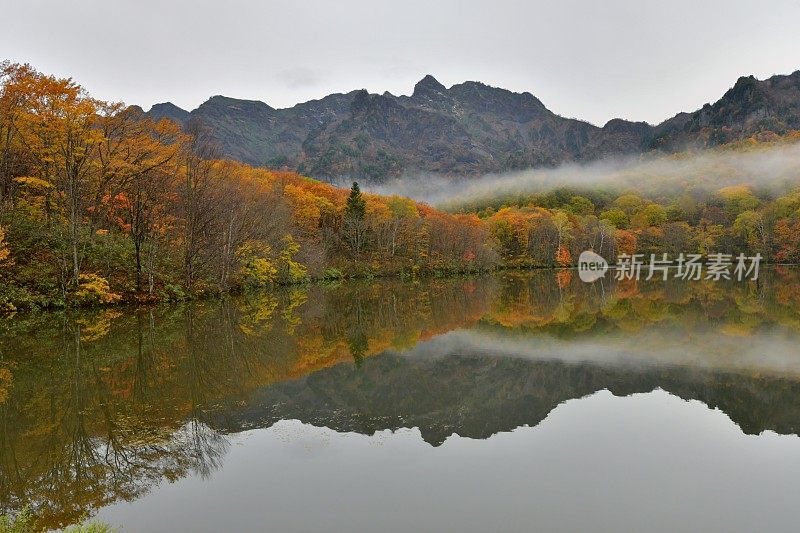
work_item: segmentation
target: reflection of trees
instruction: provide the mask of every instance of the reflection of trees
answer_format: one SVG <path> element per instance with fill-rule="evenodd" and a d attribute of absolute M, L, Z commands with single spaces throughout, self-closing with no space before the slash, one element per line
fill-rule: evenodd
<path fill-rule="evenodd" d="M 193 472 L 207 477 L 220 465 L 229 445 L 224 434 L 213 430 L 208 423 L 217 421 L 258 387 L 358 357 L 365 357 L 386 349 L 395 337 L 403 342 L 463 325 L 467 313 L 474 322 L 486 309 L 479 292 L 466 293 L 462 282 L 442 283 L 422 295 L 413 285 L 395 284 L 384 294 L 385 287 L 369 284 L 337 288 L 314 287 L 245 298 L 173 308 L 153 308 L 127 314 L 82 313 L 54 315 L 44 321 L 16 322 L 13 330 L 0 324 L 0 352 L 4 368 L 12 368 L 14 383 L 0 407 L 0 504 L 4 510 L 17 509 L 28 502 L 47 526 L 57 527 L 76 521 L 83 514 L 118 499 L 135 499 L 163 478 L 174 480 Z M 5 361 L 12 354 L 25 354 L 24 358 Z"/>
<path fill-rule="evenodd" d="M 153 322 L 144 325 L 141 315 L 137 315 L 131 336 L 136 339 L 131 358 L 125 362 L 130 370 L 130 383 L 120 390 L 121 383 L 108 377 L 108 369 L 81 337 L 81 327 L 74 322 L 63 321 L 58 341 L 52 344 L 53 357 L 43 361 L 42 375 L 35 375 L 28 388 L 15 397 L 16 403 L 3 405 L 0 411 L 2 419 L 0 447 L 2 506 L 4 510 L 17 509 L 23 504 L 29 504 L 47 527 L 60 527 L 80 519 L 85 513 L 117 499 L 134 499 L 164 477 L 175 479 L 193 471 L 207 476 L 217 466 L 227 447 L 226 439 L 193 416 L 185 424 L 181 419 L 165 420 L 158 408 L 159 397 L 151 386 L 153 344 L 148 346 L 146 339 L 154 340 Z"/>
<path fill-rule="evenodd" d="M 389 351 L 404 351 L 440 333 L 475 326 L 509 335 L 550 336 L 568 340 L 634 332 L 692 335 L 700 343 L 709 330 L 738 338 L 766 328 L 780 328 L 795 336 L 800 330 L 800 284 L 794 271 L 780 270 L 764 274 L 760 283 L 617 283 L 610 279 L 587 285 L 574 279 L 560 288 L 551 271 L 507 272 L 494 277 L 429 280 L 417 284 L 390 281 L 341 284 L 336 287 L 313 286 L 181 307 L 159 307 L 132 312 L 95 312 L 24 316 L 0 322 L 0 367 L 9 372 L 0 409 L 0 506 L 7 511 L 31 503 L 46 525 L 57 527 L 114 500 L 137 498 L 161 479 L 175 480 L 192 472 L 206 477 L 219 467 L 229 445 L 224 434 L 288 415 L 278 405 L 339 428 L 346 418 L 356 431 L 415 425 L 427 427 L 434 442 L 460 424 L 475 435 L 521 423 L 532 423 L 555 402 L 604 387 L 619 386 L 618 392 L 670 385 L 677 394 L 698 398 L 736 413 L 743 428 L 787 427 L 798 421 L 790 409 L 757 402 L 743 392 L 723 394 L 718 377 L 686 388 L 687 376 L 616 376 L 592 371 L 496 360 L 442 358 L 438 367 L 418 368 L 401 358 L 371 357 Z M 763 397 L 796 403 L 793 384 L 749 381 L 743 382 Z M 336 412 L 327 412 L 329 402 L 342 407 Z M 522 403 L 516 408 L 506 402 L 515 397 Z M 530 394 L 540 398 L 532 411 Z M 703 397 L 701 385 L 715 393 Z M 481 409 L 496 413 L 490 421 Z M 352 373 L 353 360 L 362 368 Z M 736 380 L 727 384 L 736 392 Z"/>
<path fill-rule="evenodd" d="M 350 353 L 356 366 L 360 367 L 369 347 L 368 337 L 365 328 L 364 310 L 361 295 L 357 293 L 353 297 L 351 308 L 354 312 L 348 313 L 352 318 L 348 330 L 347 340 Z M 397 315 L 390 315 L 389 318 L 390 323 L 396 323 L 394 319 Z"/>

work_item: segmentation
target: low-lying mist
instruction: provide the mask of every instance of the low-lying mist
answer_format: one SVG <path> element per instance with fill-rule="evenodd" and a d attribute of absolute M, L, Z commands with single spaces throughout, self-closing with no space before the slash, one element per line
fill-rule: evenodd
<path fill-rule="evenodd" d="M 401 195 L 442 207 L 455 209 L 462 205 L 488 199 L 549 192 L 561 188 L 598 191 L 603 190 L 620 193 L 633 192 L 651 198 L 673 196 L 689 190 L 697 192 L 712 192 L 727 186 L 749 184 L 759 196 L 773 196 L 782 194 L 800 185 L 800 142 L 758 146 L 744 149 L 715 149 L 658 156 L 649 155 L 627 158 L 613 158 L 585 164 L 575 163 L 565 164 L 556 168 L 544 168 L 487 175 L 476 178 L 460 178 L 429 174 L 408 174 L 389 182 L 366 187 L 370 192 Z"/>

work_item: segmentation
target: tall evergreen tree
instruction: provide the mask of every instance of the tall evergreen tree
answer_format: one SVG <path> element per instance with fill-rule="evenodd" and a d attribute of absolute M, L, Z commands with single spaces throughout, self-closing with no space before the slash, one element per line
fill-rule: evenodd
<path fill-rule="evenodd" d="M 358 256 L 364 247 L 366 238 L 366 203 L 363 197 L 357 182 L 353 182 L 350 194 L 347 200 L 344 215 L 344 221 L 343 230 L 345 239 L 354 255 Z"/>
<path fill-rule="evenodd" d="M 357 182 L 353 182 L 350 194 L 347 200 L 345 211 L 346 218 L 350 218 L 358 220 L 363 220 L 366 215 L 366 205 Z"/>

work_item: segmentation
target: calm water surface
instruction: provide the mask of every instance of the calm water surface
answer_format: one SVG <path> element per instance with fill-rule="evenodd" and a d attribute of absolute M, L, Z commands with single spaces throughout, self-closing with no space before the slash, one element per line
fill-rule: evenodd
<path fill-rule="evenodd" d="M 44 526 L 57 530 L 90 515 L 132 531 L 796 531 L 800 524 L 800 271 L 776 267 L 756 282 L 644 282 L 583 284 L 568 271 L 503 274 L 469 279 L 362 283 L 301 288 L 219 302 L 133 311 L 118 309 L 88 313 L 21 315 L 0 322 L 0 504 L 5 513 L 29 505 Z"/>

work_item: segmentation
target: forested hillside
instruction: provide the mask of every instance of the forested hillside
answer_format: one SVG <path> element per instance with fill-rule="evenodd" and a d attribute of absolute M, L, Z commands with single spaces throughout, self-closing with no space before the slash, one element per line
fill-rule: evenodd
<path fill-rule="evenodd" d="M 0 306 L 8 309 L 74 303 L 108 303 L 122 299 L 166 299 L 324 278 L 404 273 L 408 275 L 436 271 L 467 271 L 493 267 L 497 263 L 486 225 L 474 215 L 451 215 L 403 198 L 361 194 L 356 184 L 350 192 L 288 172 L 276 172 L 222 159 L 206 127 L 194 120 L 183 129 L 167 119 L 156 121 L 134 108 L 93 98 L 75 82 L 41 74 L 29 66 L 4 63 L 0 97 Z"/>
<path fill-rule="evenodd" d="M 5 310 L 76 304 L 104 304 L 123 300 L 156 301 L 326 279 L 396 275 L 410 277 L 485 270 L 500 267 L 570 266 L 582 250 L 592 249 L 612 260 L 620 253 L 761 253 L 768 261 L 800 261 L 800 193 L 796 176 L 788 174 L 781 192 L 746 182 L 713 190 L 691 188 L 690 183 L 704 176 L 686 176 L 681 192 L 670 195 L 650 193 L 641 178 L 642 187 L 558 189 L 514 196 L 499 196 L 453 207 L 447 212 L 401 197 L 361 193 L 357 183 L 348 191 L 286 171 L 276 171 L 222 158 L 210 129 L 193 116 L 183 125 L 166 116 L 157 120 L 137 108 L 94 99 L 76 82 L 42 74 L 29 66 L 3 62 L 0 95 L 0 308 Z M 781 136 L 760 134 L 724 148 L 738 152 L 768 150 L 778 146 L 796 146 L 797 132 Z"/>
<path fill-rule="evenodd" d="M 488 223 L 504 264 L 539 265 L 554 257 L 575 259 L 579 251 L 591 249 L 612 260 L 622 253 L 643 253 L 646 263 L 652 254 L 668 254 L 673 259 L 681 253 L 761 254 L 767 261 L 797 263 L 800 258 L 800 131 L 785 135 L 763 134 L 699 153 L 686 152 L 613 172 L 586 172 L 597 181 L 569 185 L 544 187 L 534 190 L 504 191 L 497 183 L 491 191 L 491 181 L 483 194 L 449 203 L 446 207 L 449 211 L 477 214 Z M 560 245 L 569 253 L 558 252 Z"/>

